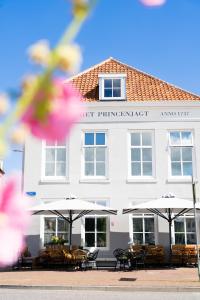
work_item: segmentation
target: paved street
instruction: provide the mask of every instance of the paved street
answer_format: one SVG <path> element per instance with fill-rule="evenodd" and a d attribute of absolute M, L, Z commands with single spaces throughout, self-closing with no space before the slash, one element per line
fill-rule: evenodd
<path fill-rule="evenodd" d="M 120 291 L 116 292 L 110 291 L 71 291 L 67 290 L 61 291 L 60 290 L 56 291 L 57 290 L 51 291 L 45 290 L 9 289 L 0 289 L 0 300 L 12 300 L 10 299 L 19 300 L 23 300 L 27 299 L 32 300 L 38 299 L 36 300 L 58 300 L 63 299 L 72 300 L 76 299 L 77 300 L 103 300 L 101 299 L 111 300 L 115 299 L 120 300 L 126 298 L 126 300 L 147 300 L 145 299 L 152 300 L 161 300 L 159 299 L 166 300 L 181 300 L 195 300 L 200 299 L 200 292 L 196 293 L 196 292 L 189 293 L 185 292 L 183 293 L 179 292 L 173 293 L 175 292 L 164 292 L 166 293 L 160 292 L 128 292 Z"/>
<path fill-rule="evenodd" d="M 76 271 L 52 270 L 26 270 L 14 271 L 0 272 L 0 286 L 40 286 L 69 287 L 89 287 L 93 286 L 122 287 L 136 288 L 145 287 L 178 287 L 185 288 L 189 287 L 200 288 L 200 282 L 199 282 L 196 268 L 178 268 L 170 269 L 164 268 L 162 269 L 145 269 L 134 271 L 93 270 L 84 272 Z"/>

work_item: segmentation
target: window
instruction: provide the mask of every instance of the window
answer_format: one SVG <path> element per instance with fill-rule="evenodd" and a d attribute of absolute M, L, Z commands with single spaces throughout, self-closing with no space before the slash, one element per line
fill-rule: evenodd
<path fill-rule="evenodd" d="M 152 215 L 143 214 L 141 215 L 133 215 L 132 221 L 133 227 L 133 243 L 136 244 L 155 244 L 154 224 L 154 216 Z"/>
<path fill-rule="evenodd" d="M 61 218 L 55 217 L 44 217 L 44 245 L 46 245 L 50 243 L 53 236 L 56 236 L 63 239 L 64 240 L 65 240 L 67 244 L 69 241 L 69 226 L 68 222 Z"/>
<path fill-rule="evenodd" d="M 102 100 L 125 100 L 126 96 L 126 83 L 125 78 L 126 80 L 126 74 L 99 74 L 99 99 Z"/>
<path fill-rule="evenodd" d="M 133 240 L 134 244 L 155 244 L 154 229 L 154 218 L 152 215 L 148 216 L 147 215 L 137 216 L 134 215 L 132 221 L 133 219 Z"/>
<path fill-rule="evenodd" d="M 171 172 L 171 176 L 192 176 L 193 171 L 192 162 L 192 146 L 193 148 L 192 133 L 189 131 L 171 131 L 169 134 L 169 139 L 170 139 L 169 143 L 170 147 L 170 154 Z"/>
<path fill-rule="evenodd" d="M 44 177 L 50 178 L 53 177 L 65 177 L 66 175 L 66 146 L 65 142 L 59 143 L 57 142 L 53 143 L 47 142 L 45 144 L 44 159 L 45 157 L 44 172 Z"/>
<path fill-rule="evenodd" d="M 108 247 L 108 223 L 109 217 L 107 216 L 98 216 L 94 215 L 96 216 L 86 216 L 84 219 L 84 246 L 87 247 L 93 247 L 104 248 Z M 106 206 L 106 201 L 93 201 L 97 204 L 101 205 Z"/>
<path fill-rule="evenodd" d="M 133 132 L 135 133 L 131 133 L 131 176 L 151 176 L 153 175 L 152 164 L 152 132 Z"/>
<path fill-rule="evenodd" d="M 196 243 L 195 226 L 195 221 L 193 217 L 189 217 L 185 216 L 184 217 L 180 217 L 174 220 L 174 230 L 175 244 L 194 244 Z"/>
<path fill-rule="evenodd" d="M 105 177 L 106 175 L 106 161 L 107 151 L 106 138 L 106 134 L 103 132 L 87 132 L 85 133 L 84 134 L 84 176 L 91 177 Z"/>

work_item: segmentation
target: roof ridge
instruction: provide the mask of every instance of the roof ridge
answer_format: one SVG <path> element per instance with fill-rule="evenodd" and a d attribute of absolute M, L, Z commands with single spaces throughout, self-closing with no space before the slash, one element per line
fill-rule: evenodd
<path fill-rule="evenodd" d="M 198 95 L 194 93 L 184 89 L 174 84 L 168 82 L 155 76 L 148 73 L 140 70 L 140 69 L 133 67 L 114 58 L 110 57 L 111 58 L 118 63 L 119 63 L 133 70 L 135 70 L 145 75 L 164 83 L 173 87 L 189 94 L 196 97 L 200 97 L 200 95 Z"/>
<path fill-rule="evenodd" d="M 65 82 L 67 82 L 72 80 L 90 71 L 91 70 L 96 68 L 107 62 L 111 61 L 109 60 L 114 60 L 113 57 L 109 57 L 109 58 L 103 61 L 88 68 L 73 76 L 69 78 L 67 78 Z"/>

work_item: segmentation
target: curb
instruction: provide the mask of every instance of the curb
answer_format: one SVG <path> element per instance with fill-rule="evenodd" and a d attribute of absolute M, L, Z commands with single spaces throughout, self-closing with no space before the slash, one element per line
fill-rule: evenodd
<path fill-rule="evenodd" d="M 186 287 L 174 286 L 156 286 L 152 287 L 146 286 L 137 286 L 133 287 L 123 286 L 51 286 L 39 286 L 13 285 L 0 285 L 0 289 L 19 289 L 46 290 L 72 290 L 77 291 L 81 290 L 94 291 L 110 291 L 131 292 L 196 292 L 200 293 L 200 286 L 198 287 L 184 286 Z"/>

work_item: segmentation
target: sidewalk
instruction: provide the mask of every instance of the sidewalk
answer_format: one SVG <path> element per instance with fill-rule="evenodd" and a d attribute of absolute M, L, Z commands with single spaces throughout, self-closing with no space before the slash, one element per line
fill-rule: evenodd
<path fill-rule="evenodd" d="M 26 288 L 30 287 L 34 288 L 75 289 L 102 289 L 111 290 L 115 289 L 136 290 L 160 290 L 164 289 L 171 290 L 196 290 L 200 291 L 200 283 L 198 279 L 197 268 L 178 268 L 176 269 L 157 269 L 145 270 L 127 271 L 99 270 L 77 271 L 69 271 L 49 270 L 51 271 L 36 270 L 4 271 L 0 272 L 0 288 L 6 287 L 15 288 L 19 288 L 21 287 Z"/>

